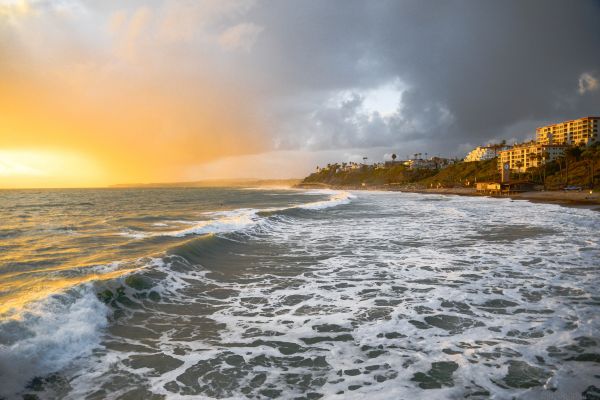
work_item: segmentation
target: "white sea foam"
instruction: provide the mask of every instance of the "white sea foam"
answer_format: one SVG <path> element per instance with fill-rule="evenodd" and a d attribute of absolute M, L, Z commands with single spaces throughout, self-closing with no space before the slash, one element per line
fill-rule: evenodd
<path fill-rule="evenodd" d="M 83 285 L 70 289 L 67 293 L 50 297 L 40 302 L 32 304 L 21 314 L 19 319 L 4 320 L 0 325 L 0 395 L 12 399 L 33 377 L 46 375 L 64 368 L 77 358 L 88 355 L 100 343 L 101 331 L 107 324 L 107 308 L 99 301 L 90 285 Z"/>
<path fill-rule="evenodd" d="M 310 194 L 329 195 L 327 200 L 306 203 L 288 207 L 260 209 L 244 208 L 228 211 L 210 212 L 205 214 L 214 218 L 202 221 L 179 221 L 193 226 L 188 228 L 172 231 L 155 233 L 156 236 L 166 236 L 181 237 L 189 235 L 196 235 L 213 233 L 214 234 L 241 231 L 259 224 L 264 221 L 264 217 L 258 216 L 259 212 L 275 212 L 293 208 L 312 210 L 321 210 L 349 203 L 355 196 L 349 192 L 343 191 L 324 190 L 322 191 L 311 191 Z"/>
<path fill-rule="evenodd" d="M 204 221 L 196 221 L 191 227 L 179 230 L 166 232 L 162 232 L 155 234 L 161 236 L 166 236 L 181 237 L 194 234 L 195 235 L 213 233 L 222 233 L 238 231 L 248 227 L 256 223 L 259 218 L 256 213 L 260 210 L 254 209 L 239 209 L 215 214 L 216 218 Z"/>
<path fill-rule="evenodd" d="M 130 228 L 119 233 L 120 236 L 122 236 L 134 239 L 141 239 L 145 238 L 149 236 L 149 234 L 145 232 L 131 230 Z"/>
<path fill-rule="evenodd" d="M 127 376 L 127 382 L 110 394 L 114 398 L 140 386 L 168 398 L 247 398 L 267 397 L 260 390 L 271 390 L 285 400 L 318 392 L 328 399 L 451 398 L 570 398 L 597 382 L 600 371 L 596 363 L 568 360 L 582 353 L 573 345 L 587 339 L 585 353 L 600 354 L 599 343 L 591 344 L 599 333 L 597 260 L 600 255 L 600 240 L 597 235 L 599 215 L 593 211 L 530 203 L 513 203 L 508 200 L 392 193 L 357 193 L 348 214 L 331 212 L 332 218 L 311 218 L 290 216 L 290 223 L 273 223 L 265 234 L 240 247 L 247 254 L 227 253 L 241 266 L 213 263 L 211 271 L 176 257 L 155 263 L 155 268 L 164 278 L 153 289 L 161 294 L 160 304 L 152 307 L 136 328 L 161 330 L 152 334 L 160 339 L 131 341 L 130 352 L 108 352 L 86 373 L 69 382 L 75 387 L 70 398 L 83 398 L 103 383 Z M 456 363 L 450 382 L 437 380 L 438 388 L 425 390 L 418 386 L 436 362 Z M 133 368 L 130 360 L 148 356 L 148 350 L 182 362 L 159 374 L 150 367 Z M 505 380 L 512 365 L 529 365 L 531 378 L 540 382 L 531 388 L 511 386 Z M 334 192 L 327 204 L 343 204 L 353 197 Z M 257 226 L 264 218 L 251 211 L 249 226 Z M 224 212 L 212 215 L 214 221 L 233 216 Z M 322 201 L 297 206 L 314 206 L 321 211 Z M 212 337 L 205 333 L 211 329 L 219 331 Z M 284 249 L 285 254 L 265 250 Z M 338 330 L 318 331 L 328 326 Z"/>
<path fill-rule="evenodd" d="M 346 191 L 335 192 L 327 191 L 322 192 L 318 192 L 318 194 L 330 194 L 330 198 L 326 200 L 307 203 L 296 206 L 298 208 L 310 210 L 321 210 L 341 205 L 348 204 L 352 201 L 350 200 L 356 197 L 352 194 Z"/>
<path fill-rule="evenodd" d="M 469 199 L 440 196 L 385 194 L 359 194 L 363 202 L 383 215 L 383 219 L 375 216 L 332 223 L 326 219 L 305 220 L 300 224 L 273 227 L 269 240 L 280 245 L 302 244 L 289 250 L 293 255 L 299 252 L 326 257 L 308 272 L 284 285 L 279 277 L 257 276 L 255 282 L 241 284 L 201 279 L 221 288 L 238 293 L 210 317 L 227 326 L 220 337 L 228 352 L 241 356 L 247 362 L 255 358 L 286 359 L 274 345 L 247 346 L 258 338 L 302 346 L 301 357 L 311 360 L 324 355 L 330 369 L 322 372 L 309 366 L 299 367 L 262 366 L 253 372 L 267 371 L 267 379 L 263 384 L 283 391 L 282 398 L 292 398 L 303 393 L 289 388 L 283 377 L 289 375 L 327 377 L 327 383 L 314 389 L 332 399 L 359 399 L 367 396 L 377 399 L 423 397 L 425 393 L 412 379 L 419 374 L 425 375 L 434 362 L 455 362 L 458 368 L 452 375 L 452 383 L 426 393 L 431 399 L 453 398 L 480 392 L 494 398 L 560 398 L 582 392 L 599 371 L 595 365 L 557 360 L 548 355 L 549 347 L 565 348 L 581 337 L 597 337 L 600 325 L 594 305 L 585 303 L 595 292 L 596 275 L 591 268 L 600 249 L 594 226 L 599 216 L 590 210 L 563 209 L 557 206 L 526 203 L 517 205 L 503 199 Z M 185 364 L 163 376 L 151 379 L 153 392 L 172 396 L 163 386 L 198 363 L 215 361 L 224 352 L 208 344 L 171 341 L 165 337 L 164 349 L 184 345 L 203 351 L 178 357 Z M 542 386 L 527 388 L 508 387 L 504 381 L 514 360 L 549 375 L 541 379 Z M 427 323 L 427 318 L 443 315 L 462 319 L 464 326 L 458 326 L 455 333 Z M 324 324 L 335 324 L 344 330 L 340 333 L 318 333 L 314 330 Z M 317 346 L 306 346 L 305 338 L 325 337 Z M 342 333 L 352 335 L 350 340 L 326 340 Z M 492 305 L 500 300 L 508 303 L 499 309 Z M 366 357 L 369 350 L 380 351 L 380 355 Z M 239 379 L 240 386 L 251 379 L 251 375 Z M 256 304 L 246 299 L 264 299 Z M 597 344 L 588 351 L 599 350 Z"/>

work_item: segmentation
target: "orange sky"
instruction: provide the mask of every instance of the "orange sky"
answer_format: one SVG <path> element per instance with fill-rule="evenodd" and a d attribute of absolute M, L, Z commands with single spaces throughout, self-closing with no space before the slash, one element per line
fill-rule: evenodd
<path fill-rule="evenodd" d="M 244 51 L 247 39 L 236 32 L 245 28 L 214 34 L 202 30 L 205 18 L 221 17 L 232 11 L 216 2 L 209 2 L 195 15 L 182 14 L 176 2 L 165 3 L 159 10 L 142 7 L 112 10 L 93 14 L 76 9 L 42 8 L 26 1 L 0 1 L 0 187 L 48 187 L 97 186 L 127 182 L 177 181 L 190 178 L 203 179 L 203 175 L 189 177 L 190 167 L 225 157 L 256 153 L 270 148 L 258 110 L 253 109 L 253 100 L 257 95 L 240 83 L 222 75 L 214 64 L 220 52 Z M 202 41 L 202 52 L 190 53 L 192 36 L 195 43 Z M 222 171 L 222 175 L 232 175 L 231 171 Z"/>

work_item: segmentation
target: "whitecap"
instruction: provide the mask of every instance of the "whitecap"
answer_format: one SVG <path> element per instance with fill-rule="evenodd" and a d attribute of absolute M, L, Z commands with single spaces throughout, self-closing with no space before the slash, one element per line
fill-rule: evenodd
<path fill-rule="evenodd" d="M 220 217 L 214 219 L 202 221 L 196 221 L 191 227 L 174 231 L 155 233 L 160 236 L 182 237 L 187 235 L 196 234 L 223 233 L 241 230 L 256 223 L 259 218 L 256 213 L 260 210 L 254 209 L 238 209 L 226 212 L 219 212 Z"/>
<path fill-rule="evenodd" d="M 356 197 L 356 196 L 346 191 L 334 192 L 332 193 L 329 191 L 325 191 L 318 194 L 331 194 L 329 199 L 321 201 L 312 202 L 296 206 L 296 208 L 311 210 L 320 210 L 350 203 L 352 199 Z"/>
<path fill-rule="evenodd" d="M 47 375 L 65 368 L 75 359 L 88 355 L 100 342 L 101 331 L 107 324 L 107 307 L 98 300 L 91 285 L 82 285 L 60 295 L 55 295 L 36 303 L 31 304 L 20 314 L 18 319 L 7 319 L 0 323 L 0 374 L 2 381 L 0 388 L 0 396 L 13 397 L 34 377 Z"/>
<path fill-rule="evenodd" d="M 173 231 L 155 233 L 156 236 L 164 236 L 181 237 L 194 234 L 196 235 L 205 234 L 215 234 L 241 231 L 261 223 L 266 223 L 264 218 L 257 215 L 261 212 L 275 212 L 290 209 L 321 210 L 349 203 L 355 196 L 349 192 L 345 191 L 322 190 L 309 192 L 313 194 L 325 195 L 329 193 L 330 197 L 326 200 L 305 203 L 289 207 L 273 208 L 264 209 L 244 208 L 227 211 L 221 211 L 205 213 L 205 215 L 216 217 L 217 218 L 194 222 L 184 221 L 192 227 Z"/>

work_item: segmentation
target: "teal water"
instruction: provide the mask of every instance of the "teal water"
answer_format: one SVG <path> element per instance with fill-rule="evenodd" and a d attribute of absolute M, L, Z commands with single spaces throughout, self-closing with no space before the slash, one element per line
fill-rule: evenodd
<path fill-rule="evenodd" d="M 401 398 L 593 398 L 600 393 L 599 281 L 600 215 L 590 210 L 497 199 L 395 193 L 192 188 L 180 189 L 33 190 L 0 192 L 0 399 L 24 397 L 82 399 L 239 398 Z"/>

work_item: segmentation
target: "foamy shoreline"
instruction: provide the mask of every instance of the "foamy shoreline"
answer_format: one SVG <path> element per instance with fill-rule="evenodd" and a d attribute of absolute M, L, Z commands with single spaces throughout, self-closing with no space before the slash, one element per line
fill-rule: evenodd
<path fill-rule="evenodd" d="M 597 191 L 591 194 L 588 189 L 580 192 L 550 191 L 531 191 L 502 196 L 494 196 L 479 194 L 472 188 L 419 188 L 407 186 L 357 186 L 331 186 L 323 184 L 323 186 L 299 184 L 296 187 L 305 189 L 324 188 L 340 190 L 369 190 L 394 191 L 414 193 L 454 195 L 484 197 L 509 198 L 517 200 L 526 200 L 531 202 L 550 203 L 570 206 L 593 205 L 600 205 L 600 192 Z"/>

